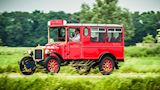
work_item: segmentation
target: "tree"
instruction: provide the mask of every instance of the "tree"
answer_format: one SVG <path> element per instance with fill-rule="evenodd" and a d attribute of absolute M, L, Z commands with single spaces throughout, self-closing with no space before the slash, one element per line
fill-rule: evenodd
<path fill-rule="evenodd" d="M 23 41 L 24 34 L 23 36 L 23 31 L 22 27 L 20 23 L 16 23 L 18 24 L 7 26 L 6 29 L 7 35 L 6 39 L 7 45 L 12 46 L 20 46 L 24 40 Z"/>
<path fill-rule="evenodd" d="M 0 46 L 4 45 L 3 44 L 2 39 L 0 39 Z"/>
<path fill-rule="evenodd" d="M 47 43 L 47 22 L 52 19 L 64 19 L 73 23 L 74 22 L 79 22 L 78 17 L 79 13 L 76 13 L 72 14 L 66 13 L 62 11 L 56 12 L 51 11 L 48 13 L 43 13 L 42 11 L 36 10 L 31 13 L 25 12 L 15 11 L 17 12 L 6 12 L 0 13 L 0 38 L 3 43 L 3 45 L 12 46 L 36 46 L 37 44 L 44 45 Z M 72 17 L 70 20 L 69 17 Z"/>
<path fill-rule="evenodd" d="M 6 44 L 5 41 L 7 35 L 6 34 L 5 28 L 8 23 L 9 23 L 7 18 L 5 17 L 1 14 L 0 15 L 0 41 L 2 46 L 2 42 L 4 46 Z"/>
<path fill-rule="evenodd" d="M 135 33 L 131 41 L 133 45 L 134 44 L 140 42 L 144 41 L 143 40 L 143 37 L 147 36 L 147 34 L 149 34 L 153 36 L 155 39 L 157 32 L 156 30 L 159 28 L 160 28 L 160 12 L 156 12 L 158 13 L 151 11 L 147 12 L 144 12 L 140 14 L 139 12 L 135 12 L 132 14 L 134 29 L 135 27 Z"/>
<path fill-rule="evenodd" d="M 152 35 L 148 34 L 147 35 L 146 37 L 143 37 L 143 43 L 154 43 L 155 41 L 155 40 Z"/>
<path fill-rule="evenodd" d="M 122 24 L 123 22 L 126 32 L 128 33 L 125 33 L 125 40 L 127 41 L 131 40 L 131 38 L 134 34 L 133 30 L 133 26 L 132 21 L 131 14 L 127 9 L 123 9 L 118 6 L 117 7 L 118 0 L 96 0 L 96 2 L 93 6 L 93 8 L 90 8 L 90 6 L 84 3 L 83 5 L 82 3 L 80 14 L 80 21 L 83 23 L 107 23 Z"/>

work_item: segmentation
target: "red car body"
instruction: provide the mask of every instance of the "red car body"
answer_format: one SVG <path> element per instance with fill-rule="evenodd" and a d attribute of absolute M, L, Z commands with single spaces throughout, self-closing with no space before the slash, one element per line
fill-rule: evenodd
<path fill-rule="evenodd" d="M 48 44 L 46 44 L 45 49 L 49 50 L 51 52 L 55 53 L 59 55 L 64 59 L 62 60 L 89 60 L 87 59 L 98 60 L 102 56 L 105 54 L 109 54 L 113 55 L 116 59 L 116 60 L 120 61 L 124 61 L 124 29 L 123 25 L 111 24 L 66 24 L 62 23 L 66 21 L 63 20 L 52 20 L 48 23 L 50 23 L 49 28 L 56 27 L 63 27 L 63 25 L 66 29 L 65 35 L 66 33 L 65 40 L 67 41 L 63 42 L 56 42 L 54 43 L 48 42 Z M 106 40 L 103 42 L 92 42 L 91 39 L 91 28 L 102 28 L 106 30 L 106 32 L 107 34 L 107 29 L 112 28 L 121 28 L 122 32 L 122 40 L 119 42 L 108 42 L 107 39 L 108 38 L 106 34 L 106 38 L 105 36 Z M 68 28 L 80 28 L 80 42 L 72 42 L 68 40 L 69 36 L 68 35 Z M 88 35 L 85 36 L 84 33 L 84 28 L 88 28 Z M 44 60 L 47 56 L 46 53 L 45 55 L 44 53 Z M 51 54 L 50 54 L 51 56 L 53 55 Z"/>
<path fill-rule="evenodd" d="M 48 72 L 52 72 L 56 73 L 60 70 L 60 66 L 66 62 L 72 62 L 73 65 L 78 71 L 85 68 L 85 71 L 88 72 L 90 71 L 90 68 L 94 68 L 94 67 L 98 66 L 101 73 L 105 75 L 109 74 L 113 71 L 114 67 L 118 70 L 118 61 L 124 61 L 124 27 L 123 25 L 115 24 L 92 24 L 68 23 L 64 20 L 50 20 L 48 23 L 48 43 L 44 46 L 37 46 L 34 51 L 34 53 L 30 53 L 31 57 L 24 57 L 21 61 L 20 65 L 21 71 L 24 74 L 32 74 L 35 70 L 34 66 L 35 67 L 37 63 L 42 62 L 41 66 L 44 66 Z M 79 41 L 73 41 L 70 39 L 77 35 L 75 33 L 76 29 L 78 31 L 79 37 L 80 35 Z M 28 62 L 24 65 L 24 61 Z M 28 72 L 26 71 L 30 70 L 33 72 Z"/>

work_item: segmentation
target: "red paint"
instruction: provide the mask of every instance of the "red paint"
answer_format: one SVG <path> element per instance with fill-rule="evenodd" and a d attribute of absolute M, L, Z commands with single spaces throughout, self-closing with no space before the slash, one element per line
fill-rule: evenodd
<path fill-rule="evenodd" d="M 56 73 L 58 70 L 58 62 L 56 60 L 52 59 L 51 60 L 50 59 L 48 63 L 47 67 L 48 65 L 48 69 L 51 73 L 52 72 Z"/>
<path fill-rule="evenodd" d="M 67 21 L 63 20 L 50 20 L 48 23 L 49 26 L 52 27 L 65 25 L 65 22 Z"/>
<path fill-rule="evenodd" d="M 107 72 L 111 72 L 111 71 L 113 67 L 111 60 L 105 59 L 107 60 L 104 60 L 102 67 L 103 70 Z"/>
<path fill-rule="evenodd" d="M 87 25 L 88 24 L 84 25 L 72 24 L 67 24 L 63 25 L 63 20 L 57 21 L 51 20 L 52 22 L 50 27 L 63 26 L 64 26 L 66 30 L 65 34 L 66 33 L 65 37 L 66 41 L 62 42 L 58 42 L 50 43 L 46 44 L 45 49 L 51 50 L 49 51 L 51 52 L 50 56 L 54 55 L 56 55 L 52 53 L 55 53 L 62 57 L 64 61 L 65 60 L 98 60 L 103 54 L 107 53 L 111 54 L 119 61 L 123 61 L 124 59 L 124 28 L 122 24 L 121 27 L 114 25 L 99 25 L 101 26 Z M 122 41 L 120 42 L 108 42 L 108 38 L 109 37 L 105 36 L 106 39 L 105 42 L 91 42 L 91 29 L 92 27 L 99 28 L 105 28 L 103 29 L 108 30 L 108 28 L 121 28 L 122 32 Z M 80 42 L 69 42 L 68 37 L 69 39 L 68 32 L 68 28 L 80 28 Z M 86 36 L 84 36 L 84 28 L 88 28 L 88 35 Z M 43 55 L 45 56 L 44 59 L 49 55 Z M 107 31 L 106 31 L 107 33 L 109 32 Z"/>

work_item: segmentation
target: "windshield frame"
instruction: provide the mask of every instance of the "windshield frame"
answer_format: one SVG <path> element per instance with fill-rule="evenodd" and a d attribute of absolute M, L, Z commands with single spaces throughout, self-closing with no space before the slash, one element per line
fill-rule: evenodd
<path fill-rule="evenodd" d="M 48 43 L 62 42 L 66 42 L 67 41 L 66 37 L 67 39 L 67 34 L 66 36 L 67 31 L 67 27 L 66 26 L 58 26 L 56 27 L 48 27 Z M 63 28 L 64 27 L 65 31 L 64 29 L 65 33 L 64 31 L 65 36 L 64 37 L 64 41 L 54 41 L 52 42 L 51 39 L 51 30 L 53 30 L 53 28 L 59 28 L 62 27 Z M 60 32 L 59 30 L 57 34 Z M 56 35 L 59 36 L 57 38 L 60 36 Z"/>

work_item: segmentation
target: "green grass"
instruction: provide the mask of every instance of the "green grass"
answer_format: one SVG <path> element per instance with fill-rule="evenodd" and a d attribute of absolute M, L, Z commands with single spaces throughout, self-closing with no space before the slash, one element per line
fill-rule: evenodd
<path fill-rule="evenodd" d="M 29 49 L 31 48 L 27 48 L 19 47 L 18 48 L 12 47 L 0 47 L 0 73 L 7 72 L 19 72 L 18 61 L 22 59 L 21 58 L 25 55 L 23 54 Z"/>
<path fill-rule="evenodd" d="M 74 68 L 68 66 L 62 67 L 61 68 L 60 73 L 56 75 L 48 74 L 42 74 L 47 76 L 43 78 L 41 73 L 39 77 L 37 73 L 36 73 L 31 76 L 27 77 L 23 77 L 20 73 L 19 75 L 22 77 L 9 77 L 10 73 L 19 73 L 19 69 L 18 62 L 24 55 L 24 52 L 31 48 L 24 48 L 4 47 L 0 47 L 0 90 L 160 90 L 160 62 L 159 57 L 160 59 L 159 52 L 158 51 L 154 52 L 158 48 L 145 49 L 147 48 L 130 47 L 126 47 L 125 50 L 125 61 L 120 63 L 120 67 L 121 66 L 119 70 L 114 70 L 112 74 L 111 75 L 102 77 L 99 72 L 98 68 L 94 69 L 92 69 L 90 75 L 96 75 L 103 78 L 71 78 L 61 77 L 61 74 L 65 76 L 69 75 L 73 76 L 78 74 Z"/>
<path fill-rule="evenodd" d="M 131 47 L 125 47 L 125 56 L 134 57 L 151 57 L 160 56 L 160 45 L 158 46 L 145 48 L 133 46 Z"/>
<path fill-rule="evenodd" d="M 144 52 L 143 49 L 146 51 L 147 50 L 153 50 L 153 47 L 152 49 L 140 48 L 136 47 L 132 46 L 134 47 L 126 47 L 125 50 L 125 62 L 120 63 L 120 67 L 121 66 L 119 70 L 114 70 L 113 74 L 114 73 L 131 73 L 129 72 L 138 73 L 160 73 L 160 59 L 159 61 L 160 56 L 156 55 L 150 56 L 151 57 L 147 56 L 145 57 L 143 54 L 140 56 L 135 57 L 135 52 L 141 51 L 140 53 Z M 18 72 L 19 74 L 19 70 L 18 61 L 24 56 L 24 52 L 31 48 L 27 48 L 17 47 L 19 48 L 11 47 L 0 47 L 0 73 L 11 72 Z M 77 74 L 76 70 L 74 68 L 67 66 L 63 67 L 61 67 L 60 73 Z M 92 74 L 96 74 L 100 72 L 99 71 L 97 67 L 96 69 L 92 69 L 91 72 Z M 133 54 L 134 56 L 134 57 L 132 56 Z"/>
<path fill-rule="evenodd" d="M 11 78 L 3 76 L 4 77 L 0 77 L 0 90 L 159 90 L 160 88 L 160 77 L 145 77 L 143 78 L 139 77 L 125 78 L 121 78 L 113 76 L 109 76 L 102 78 L 73 78 L 75 79 L 70 78 L 66 78 L 51 76 L 46 77 L 48 78 L 31 77 L 17 78 Z"/>
<path fill-rule="evenodd" d="M 130 73 L 128 72 L 143 73 L 160 73 L 160 69 L 159 65 L 160 67 L 160 62 L 159 57 L 145 57 L 137 58 L 133 57 L 135 58 L 131 57 L 133 58 L 127 57 L 129 58 L 126 58 L 124 63 L 121 63 L 121 66 L 119 70 L 117 70 L 117 72 Z"/>

